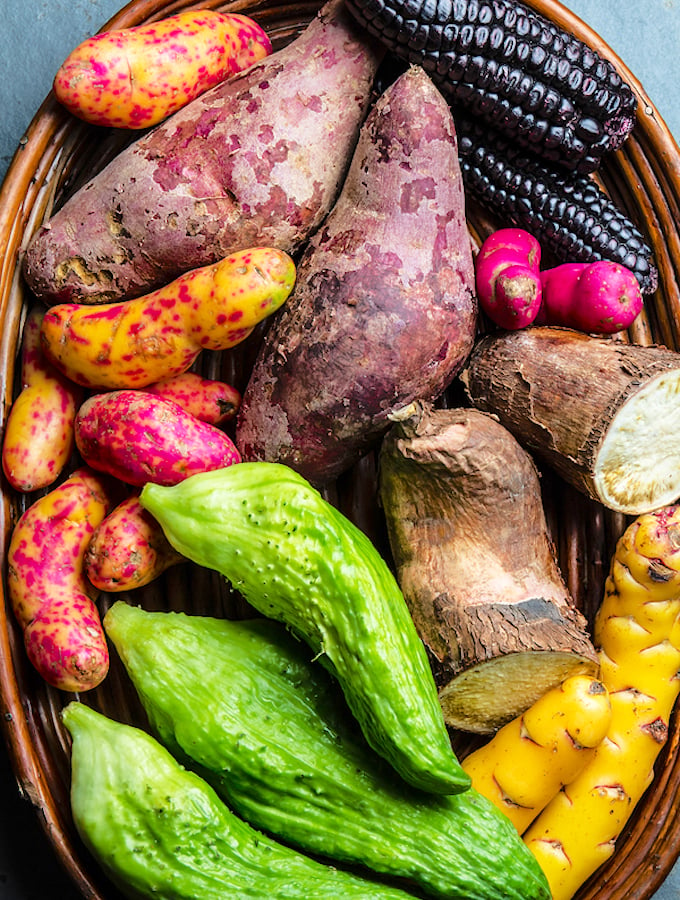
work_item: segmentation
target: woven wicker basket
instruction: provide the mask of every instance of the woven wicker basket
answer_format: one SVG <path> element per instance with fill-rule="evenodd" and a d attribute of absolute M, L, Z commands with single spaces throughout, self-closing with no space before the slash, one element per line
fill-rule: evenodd
<path fill-rule="evenodd" d="M 49 96 L 37 113 L 11 165 L 0 194 L 0 369 L 5 413 L 16 393 L 17 352 L 28 299 L 19 274 L 21 255 L 34 230 L 60 201 L 120 149 L 122 136 L 76 122 Z M 640 98 L 637 128 L 622 150 L 606 160 L 599 176 L 604 187 L 647 235 L 655 251 L 661 282 L 628 338 L 640 344 L 660 343 L 677 350 L 680 345 L 680 151 L 639 82 L 594 32 L 555 0 L 529 0 L 529 4 L 613 60 Z M 72 697 L 46 687 L 26 660 L 22 640 L 7 603 L 0 606 L 0 682 L 3 726 L 20 790 L 32 801 L 55 853 L 85 898 L 118 898 L 78 840 L 70 815 L 68 739 L 58 713 Z M 674 715 L 667 744 L 658 760 L 655 780 L 634 813 L 612 859 L 578 893 L 579 900 L 642 900 L 651 896 L 669 872 L 680 850 L 680 719 Z M 546 511 L 562 570 L 576 602 L 591 621 L 599 602 L 610 557 L 627 520 L 587 500 L 546 471 L 544 477 Z M 247 0 L 192 2 L 185 0 L 134 0 L 106 25 L 106 29 L 132 26 L 197 6 L 251 14 L 269 31 L 275 49 L 290 41 L 311 19 L 321 3 L 311 0 L 285 5 Z M 186 564 L 170 570 L 161 580 L 136 593 L 134 599 L 149 609 L 186 609 L 198 614 L 239 615 L 239 603 L 219 577 Z M 381 522 L 375 499 L 375 465 L 370 454 L 330 489 L 328 497 L 380 542 Z M 143 725 L 144 716 L 123 669 L 114 658 L 110 674 L 100 688 L 81 698 L 113 718 Z M 205 375 L 226 378 L 242 389 L 248 373 L 248 352 L 237 350 L 206 363 Z M 19 515 L 34 497 L 19 496 L 3 485 L 0 527 L 3 535 L 3 583 L 9 534 Z M 472 235 L 479 240 L 494 224 L 471 205 L 468 216 Z M 465 741 L 461 735 L 460 753 L 465 752 Z"/>

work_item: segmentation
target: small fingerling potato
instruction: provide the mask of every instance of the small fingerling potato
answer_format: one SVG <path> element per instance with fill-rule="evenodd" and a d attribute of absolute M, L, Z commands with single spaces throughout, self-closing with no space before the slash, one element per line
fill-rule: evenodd
<path fill-rule="evenodd" d="M 241 403 L 241 393 L 229 383 L 218 380 L 206 378 L 195 372 L 187 372 L 155 382 L 144 389 L 163 398 L 173 400 L 201 421 L 216 425 L 229 421 L 235 417 Z"/>
<path fill-rule="evenodd" d="M 53 82 L 53 91 L 58 101 L 75 116 L 95 125 L 128 129 L 144 129 L 159 123 L 213 86 L 269 55 L 273 49 L 267 34 L 255 21 L 244 15 L 222 13 L 210 10 L 194 10 L 180 13 L 162 20 L 125 29 L 104 32 L 86 39 L 71 52 L 59 68 Z"/>
<path fill-rule="evenodd" d="M 183 561 L 184 557 L 174 549 L 167 539 L 161 527 L 152 515 L 142 507 L 137 493 L 121 502 L 106 516 L 95 531 L 86 550 L 84 566 L 89 581 L 101 591 L 116 592 L 131 590 L 145 585 L 154 580 L 170 567 Z"/>
<path fill-rule="evenodd" d="M 74 692 L 94 689 L 108 673 L 109 655 L 99 613 L 95 602 L 98 592 L 88 581 L 83 572 L 83 557 L 93 532 L 118 499 L 115 484 L 86 467 L 81 467 L 62 483 L 37 500 L 22 514 L 12 532 L 8 554 L 7 583 L 13 612 L 22 630 L 28 659 L 49 685 L 62 690 Z"/>
<path fill-rule="evenodd" d="M 65 377 L 46 358 L 41 348 L 40 329 L 45 310 L 41 307 L 36 307 L 28 313 L 22 334 L 21 388 L 10 409 L 4 432 L 2 448 L 2 468 L 9 484 L 16 490 L 24 493 L 49 487 L 56 481 L 70 458 L 74 445 L 74 419 L 83 396 L 83 389 Z"/>
<path fill-rule="evenodd" d="M 136 493 L 124 500 L 104 518 L 96 530 L 89 544 L 85 557 L 85 571 L 90 582 L 100 590 L 110 592 L 128 591 L 148 584 L 169 568 L 185 559 L 168 541 L 160 525 L 148 511 L 143 509 Z M 188 372 L 152 384 L 144 390 L 159 399 L 178 404 L 186 412 L 201 422 L 215 426 L 234 417 L 240 403 L 240 393 L 230 385 L 221 381 L 206 378 L 196 373 Z M 206 453 L 204 459 L 207 467 L 213 462 L 224 463 L 223 457 Z M 147 408 L 167 408 L 151 400 Z M 205 433 L 212 435 L 212 430 L 206 429 Z"/>

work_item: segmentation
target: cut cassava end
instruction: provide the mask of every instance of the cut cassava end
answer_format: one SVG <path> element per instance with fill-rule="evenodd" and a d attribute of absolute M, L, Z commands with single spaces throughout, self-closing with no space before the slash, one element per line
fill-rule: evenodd
<path fill-rule="evenodd" d="M 537 469 L 531 457 L 494 417 L 473 409 L 439 409 L 417 402 L 399 417 L 384 440 L 380 456 L 380 490 L 397 577 L 431 661 L 445 718 L 449 726 L 473 732 L 490 733 L 528 708 L 537 698 L 572 674 L 596 672 L 597 659 L 582 615 L 575 607 L 557 566 L 547 529 Z"/>
<path fill-rule="evenodd" d="M 539 698 L 573 675 L 592 675 L 596 667 L 589 658 L 574 654 L 572 650 L 527 649 L 505 654 L 497 658 L 489 659 L 460 673 L 438 692 L 445 720 L 450 727 L 481 734 L 493 733 L 516 715 L 520 715 Z M 484 609 L 483 614 L 492 613 L 480 624 L 491 637 L 496 627 L 513 630 L 512 612 L 517 613 L 517 624 L 528 633 L 541 630 L 544 635 L 544 643 L 548 643 L 550 634 L 560 630 L 561 624 L 551 621 L 550 601 L 538 598 L 517 606 L 504 609 L 500 603 L 494 618 L 492 610 Z"/>
<path fill-rule="evenodd" d="M 472 402 L 478 409 L 494 414 L 528 450 L 534 452 L 568 482 L 609 509 L 632 516 L 649 512 L 675 501 L 680 495 L 680 447 L 677 438 L 680 428 L 680 354 L 660 346 L 644 347 L 557 327 L 533 327 L 522 331 L 490 334 L 478 342 L 461 377 Z"/>

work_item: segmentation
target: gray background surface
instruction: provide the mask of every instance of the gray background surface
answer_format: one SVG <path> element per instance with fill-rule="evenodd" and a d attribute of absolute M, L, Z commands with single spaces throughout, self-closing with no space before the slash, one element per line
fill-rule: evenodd
<path fill-rule="evenodd" d="M 99 30 L 122 5 L 122 0 L 2 0 L 3 21 L 0 30 L 0 180 L 4 174 L 28 124 L 49 90 L 55 71 L 71 49 L 87 36 Z M 565 4 L 601 35 L 635 74 L 675 136 L 680 139 L 680 0 L 569 0 Z M 5 900 L 82 900 L 61 871 L 28 803 L 20 800 L 5 749 L 0 746 L 0 899 Z M 654 900 L 680 900 L 680 863 L 656 896 Z"/>

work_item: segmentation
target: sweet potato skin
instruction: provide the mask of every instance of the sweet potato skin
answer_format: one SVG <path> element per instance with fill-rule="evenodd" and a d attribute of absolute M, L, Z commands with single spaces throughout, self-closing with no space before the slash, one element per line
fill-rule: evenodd
<path fill-rule="evenodd" d="M 149 481 L 159 484 L 174 484 L 195 473 L 240 462 L 240 456 L 230 438 L 217 427 L 200 421 L 174 402 L 144 391 L 121 390 L 93 395 L 81 405 L 75 424 L 75 441 L 82 458 L 94 469 L 112 476 L 129 485 L 140 486 Z"/>
<path fill-rule="evenodd" d="M 107 127 L 141 129 L 154 126 L 211 87 L 271 53 L 271 42 L 262 28 L 246 16 L 225 14 L 211 10 L 188 10 L 158 21 L 125 29 L 103 32 L 86 39 L 71 52 L 59 68 L 53 83 L 54 93 L 58 101 L 76 116 L 92 124 Z"/>
<path fill-rule="evenodd" d="M 392 412 L 419 397 L 432 399 L 448 384 L 462 366 L 473 344 L 477 313 L 471 245 L 467 229 L 454 126 L 448 106 L 423 70 L 413 67 L 397 79 L 376 103 L 362 131 L 343 190 L 333 211 L 312 239 L 298 265 L 298 280 L 283 313 L 273 321 L 254 366 L 237 419 L 236 443 L 244 459 L 284 462 L 318 485 L 334 478 L 356 461 L 387 429 Z"/>
<path fill-rule="evenodd" d="M 382 48 L 355 25 L 341 0 L 331 0 L 295 41 L 200 96 L 129 146 L 66 203 L 32 239 L 24 260 L 24 273 L 33 292 L 47 303 L 74 302 L 106 302 L 138 296 L 177 277 L 182 272 L 211 263 L 240 249 L 264 244 L 294 253 L 329 212 L 339 192 L 368 104 Z"/>

